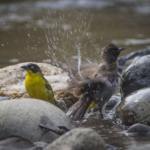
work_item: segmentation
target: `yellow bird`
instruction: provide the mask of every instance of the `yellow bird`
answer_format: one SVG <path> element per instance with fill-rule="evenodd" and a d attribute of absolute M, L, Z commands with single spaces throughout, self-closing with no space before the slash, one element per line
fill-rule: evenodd
<path fill-rule="evenodd" d="M 31 98 L 34 98 L 44 100 L 49 102 L 59 107 L 60 107 L 58 103 L 54 98 L 53 90 L 51 86 L 48 82 L 44 77 L 41 70 L 38 65 L 31 63 L 28 64 L 20 67 L 26 70 L 27 74 L 27 76 L 25 80 L 25 87 L 28 94 Z"/>

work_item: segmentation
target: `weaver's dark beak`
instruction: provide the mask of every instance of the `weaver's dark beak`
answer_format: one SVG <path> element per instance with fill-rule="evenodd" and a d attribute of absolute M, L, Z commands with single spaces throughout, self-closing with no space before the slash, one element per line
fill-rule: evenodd
<path fill-rule="evenodd" d="M 25 65 L 23 66 L 20 67 L 26 70 L 30 70 L 28 66 L 29 65 Z"/>
<path fill-rule="evenodd" d="M 118 52 L 120 52 L 126 48 L 118 48 Z"/>

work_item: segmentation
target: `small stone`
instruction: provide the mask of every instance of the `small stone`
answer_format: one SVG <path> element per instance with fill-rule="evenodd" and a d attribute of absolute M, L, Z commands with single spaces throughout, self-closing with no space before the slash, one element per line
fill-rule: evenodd
<path fill-rule="evenodd" d="M 105 143 L 99 134 L 94 131 L 94 130 L 86 128 L 76 128 L 78 129 L 74 129 L 66 133 L 53 142 L 47 146 L 44 150 L 106 150 L 107 148 Z"/>
<path fill-rule="evenodd" d="M 66 111 L 67 109 L 67 107 L 64 101 L 62 100 L 56 100 L 58 103 L 60 107 L 63 111 Z"/>
<path fill-rule="evenodd" d="M 118 102 L 119 100 L 116 98 L 111 98 L 106 105 L 105 109 L 108 110 L 110 110 L 114 108 Z"/>
<path fill-rule="evenodd" d="M 127 130 L 127 135 L 146 135 L 150 133 L 150 127 L 146 125 L 138 123 L 137 123 L 133 125 Z"/>
<path fill-rule="evenodd" d="M 43 142 L 39 141 L 41 142 L 34 142 L 33 145 L 38 149 L 44 149 L 47 145 L 48 147 L 49 143 Z"/>

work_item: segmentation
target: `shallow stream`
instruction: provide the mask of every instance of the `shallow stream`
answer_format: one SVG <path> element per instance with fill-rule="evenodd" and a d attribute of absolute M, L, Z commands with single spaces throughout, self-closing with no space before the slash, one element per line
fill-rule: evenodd
<path fill-rule="evenodd" d="M 150 0 L 73 0 L 56 0 L 22 1 L 10 0 L 6 4 L 5 1 L 0 3 L 0 68 L 22 62 L 27 62 L 31 61 L 38 62 L 45 62 L 61 67 L 61 63 L 66 63 L 69 58 L 81 57 L 82 60 L 87 60 L 90 62 L 96 61 L 100 62 L 100 57 L 101 48 L 112 42 L 119 47 L 126 47 L 126 50 L 121 55 L 127 54 L 137 50 L 150 48 Z M 92 128 L 98 132 L 108 144 L 110 144 L 119 148 L 126 149 L 135 145 L 150 142 L 150 136 L 137 137 L 128 137 L 124 135 L 125 129 L 117 123 L 110 120 L 100 120 L 98 114 L 94 114 L 78 124 L 81 126 Z"/>

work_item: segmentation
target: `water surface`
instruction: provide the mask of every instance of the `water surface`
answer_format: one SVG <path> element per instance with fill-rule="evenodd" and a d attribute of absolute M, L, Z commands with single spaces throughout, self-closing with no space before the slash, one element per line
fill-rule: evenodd
<path fill-rule="evenodd" d="M 16 1 L 4 2 L 0 4 L 0 68 L 22 62 L 34 61 L 35 62 L 46 62 L 58 66 L 67 61 L 67 59 L 76 56 L 80 56 L 82 60 L 88 59 L 90 61 L 100 61 L 99 55 L 100 57 L 101 48 L 110 43 L 113 43 L 120 47 L 126 47 L 126 50 L 121 55 L 127 54 L 137 50 L 150 48 L 150 8 L 149 10 L 150 0 L 106 0 L 53 0 L 45 1 L 47 0 L 35 1 Z M 94 115 L 95 120 L 91 117 L 88 121 L 83 121 L 79 126 L 90 127 L 97 131 L 103 138 L 106 142 L 114 146 L 125 149 L 140 144 L 146 143 L 150 141 L 150 137 L 127 137 L 122 133 L 126 130 L 110 120 L 106 121 L 102 121 Z"/>
<path fill-rule="evenodd" d="M 150 43 L 150 32 L 149 28 L 150 24 L 150 9 L 148 9 L 149 1 L 147 0 L 140 1 L 140 0 L 121 1 L 117 0 L 118 1 L 82 0 L 70 0 L 72 1 L 64 0 L 50 1 L 27 1 L 7 3 L 0 3 L 0 49 L 1 53 L 0 58 L 0 67 L 4 67 L 15 63 L 28 61 L 43 62 L 49 62 L 55 65 L 59 65 L 61 63 L 66 61 L 66 59 L 72 56 L 77 56 L 79 51 L 81 52 L 82 60 L 86 58 L 92 61 L 95 60 L 100 60 L 99 56 L 102 47 L 112 42 L 120 47 L 126 47 L 126 51 L 123 52 L 122 55 L 141 49 L 145 49 L 149 47 Z"/>

